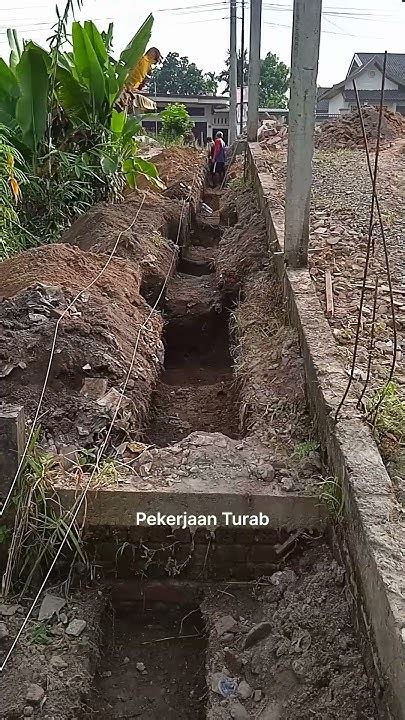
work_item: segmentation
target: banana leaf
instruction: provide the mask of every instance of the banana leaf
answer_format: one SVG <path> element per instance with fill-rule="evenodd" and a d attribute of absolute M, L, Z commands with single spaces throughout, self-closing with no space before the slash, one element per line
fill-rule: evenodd
<path fill-rule="evenodd" d="M 57 86 L 56 93 L 59 101 L 67 115 L 73 119 L 79 120 L 87 125 L 91 123 L 92 112 L 91 99 L 88 90 L 80 84 L 69 70 L 59 66 L 56 71 Z"/>
<path fill-rule="evenodd" d="M 15 68 L 21 58 L 21 50 L 19 42 L 17 30 L 8 28 L 7 31 L 7 36 L 10 48 L 10 67 Z"/>
<path fill-rule="evenodd" d="M 18 98 L 20 94 L 17 79 L 14 73 L 2 58 L 0 58 L 0 123 L 1 123 L 10 128 L 15 128 L 16 124 L 15 118 L 16 106 Z"/>
<path fill-rule="evenodd" d="M 109 61 L 107 50 L 105 44 L 101 35 L 94 23 L 91 21 L 84 21 L 84 30 L 88 37 L 97 56 L 97 58 L 101 67 L 106 67 Z"/>
<path fill-rule="evenodd" d="M 20 95 L 16 107 L 16 120 L 21 130 L 23 142 L 36 153 L 44 136 L 47 124 L 48 94 L 49 88 L 48 57 L 45 51 L 32 43 L 28 43 L 23 52 L 20 61 L 16 67 L 16 74 L 20 91 Z"/>
<path fill-rule="evenodd" d="M 145 52 L 146 48 L 151 36 L 154 19 L 152 14 L 150 14 L 128 45 L 122 52 L 120 58 L 118 66 L 118 71 L 119 93 L 121 93 L 129 73 L 137 64 Z"/>
<path fill-rule="evenodd" d="M 93 120 L 99 116 L 101 110 L 106 106 L 106 89 L 105 78 L 95 50 L 86 32 L 79 22 L 72 23 L 72 34 L 74 62 L 80 81 L 89 89 Z"/>

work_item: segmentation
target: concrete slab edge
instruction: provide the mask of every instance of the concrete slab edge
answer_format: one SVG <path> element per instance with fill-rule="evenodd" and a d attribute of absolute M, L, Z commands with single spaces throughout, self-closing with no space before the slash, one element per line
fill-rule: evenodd
<path fill-rule="evenodd" d="M 352 400 L 335 424 L 334 414 L 347 383 L 347 376 L 338 355 L 336 343 L 322 309 L 308 270 L 286 270 L 283 259 L 283 236 L 279 208 L 273 213 L 269 196 L 272 185 L 272 175 L 258 171 L 261 150 L 256 143 L 248 146 L 248 160 L 250 176 L 266 219 L 269 242 L 269 252 L 274 256 L 276 271 L 282 284 L 292 323 L 299 333 L 305 369 L 307 395 L 311 411 L 316 421 L 322 444 L 327 451 L 332 473 L 341 483 L 345 504 L 344 520 L 341 536 L 348 552 L 342 552 L 349 576 L 349 585 L 356 590 L 356 604 L 361 626 L 366 629 L 386 706 L 391 717 L 397 720 L 405 719 L 405 522 L 395 497 L 392 485 L 370 430 L 356 412 Z"/>

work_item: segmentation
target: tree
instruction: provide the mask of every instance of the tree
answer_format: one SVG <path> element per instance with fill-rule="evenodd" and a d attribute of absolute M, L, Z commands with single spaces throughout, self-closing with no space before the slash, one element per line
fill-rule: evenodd
<path fill-rule="evenodd" d="M 269 52 L 261 63 L 260 78 L 259 103 L 261 107 L 278 108 L 286 108 L 288 103 L 286 95 L 289 85 L 289 68 L 274 54 Z"/>
<path fill-rule="evenodd" d="M 226 67 L 217 77 L 218 82 L 225 83 L 225 89 L 222 94 L 229 93 L 229 76 L 230 58 L 230 54 L 228 50 L 227 57 L 225 63 Z M 242 62 L 241 53 L 239 52 L 237 56 L 237 83 L 238 87 L 241 87 L 242 69 Z M 243 63 L 244 73 L 243 77 L 244 81 L 244 85 L 246 86 L 248 82 L 248 69 L 249 67 L 247 55 L 247 49 L 244 52 L 244 59 Z"/>
<path fill-rule="evenodd" d="M 193 95 L 212 94 L 213 90 L 213 79 L 211 74 L 204 75 L 203 71 L 198 68 L 195 63 L 191 63 L 187 57 L 180 57 L 178 53 L 170 52 L 166 57 L 161 66 L 153 71 L 150 86 L 153 92 L 155 83 L 156 83 L 156 93 L 162 95 Z M 215 82 L 215 93 L 217 87 Z"/>
<path fill-rule="evenodd" d="M 269 52 L 261 62 L 260 77 L 259 101 L 260 107 L 287 108 L 287 99 L 286 95 L 289 85 L 289 68 L 274 54 Z M 218 76 L 218 81 L 227 84 L 224 93 L 229 92 L 229 52 L 226 62 L 226 67 Z M 247 57 L 247 51 L 245 51 L 244 62 L 244 85 L 248 84 L 248 73 L 249 67 Z M 238 56 L 237 72 L 238 85 L 240 88 L 242 66 L 240 52 Z"/>
<path fill-rule="evenodd" d="M 194 125 L 185 106 L 181 104 L 175 103 L 170 105 L 161 113 L 162 125 L 162 133 L 165 138 L 170 141 L 175 141 L 185 137 L 187 133 L 191 131 Z"/>

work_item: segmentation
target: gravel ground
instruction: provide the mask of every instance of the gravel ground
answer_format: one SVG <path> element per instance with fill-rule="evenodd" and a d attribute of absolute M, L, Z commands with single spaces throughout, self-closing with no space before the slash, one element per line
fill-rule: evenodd
<path fill-rule="evenodd" d="M 336 340 L 341 349 L 342 359 L 349 374 L 356 331 L 366 253 L 372 193 L 365 152 L 361 150 L 346 150 L 324 151 L 316 150 L 314 160 L 313 197 L 312 203 L 309 266 L 322 306 L 326 313 L 325 270 L 330 269 L 333 286 L 334 313 L 328 317 Z M 398 387 L 394 398 L 383 403 L 376 429 L 377 436 L 383 456 L 392 475 L 398 482 L 400 500 L 405 498 L 405 373 L 402 356 L 405 348 L 405 204 L 405 141 L 401 138 L 380 153 L 378 176 L 378 195 L 383 218 L 393 283 L 398 339 L 397 360 L 394 377 Z M 377 275 L 379 282 L 375 329 L 375 341 L 370 382 L 364 401 L 367 407 L 387 381 L 393 357 L 393 327 L 384 254 L 379 226 L 377 222 L 373 232 L 375 240 L 375 253 L 371 260 L 363 309 L 359 347 L 356 363 L 354 388 L 360 394 L 367 374 L 369 338 L 372 322 L 374 288 Z M 278 198 L 277 207 L 283 202 L 285 184 L 286 152 L 278 155 L 274 170 Z"/>

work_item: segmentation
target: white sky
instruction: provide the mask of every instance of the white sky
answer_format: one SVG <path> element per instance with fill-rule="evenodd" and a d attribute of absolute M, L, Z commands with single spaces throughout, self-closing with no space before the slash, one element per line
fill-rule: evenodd
<path fill-rule="evenodd" d="M 114 21 L 115 51 L 119 51 L 132 36 L 149 12 L 154 12 L 155 20 L 152 42 L 165 54 L 173 50 L 187 56 L 204 70 L 219 72 L 223 67 L 229 40 L 229 0 L 132 0 L 84 0 L 84 7 L 77 19 L 94 19 L 100 30 L 106 28 L 109 21 Z M 356 52 L 405 52 L 405 2 L 397 0 L 323 0 L 323 24 L 318 81 L 319 85 L 328 86 L 343 79 L 347 71 L 352 55 Z M 6 27 L 17 27 L 21 36 L 45 45 L 55 18 L 55 0 L 0 0 L 0 55 L 7 57 L 8 51 Z M 262 58 L 268 51 L 274 52 L 289 66 L 290 59 L 292 0 L 263 0 Z M 246 0 L 246 37 L 248 41 L 249 0 Z M 58 0 L 59 7 L 64 7 L 64 0 Z"/>

